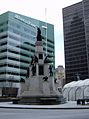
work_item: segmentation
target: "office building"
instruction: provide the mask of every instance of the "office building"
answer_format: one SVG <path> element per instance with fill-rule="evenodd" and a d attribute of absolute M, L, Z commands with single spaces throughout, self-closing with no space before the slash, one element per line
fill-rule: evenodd
<path fill-rule="evenodd" d="M 0 88 L 1 93 L 5 94 L 6 90 L 10 90 L 11 93 L 11 86 L 13 89 L 13 91 L 18 92 L 16 91 L 20 88 L 20 84 L 19 82 L 24 80 L 25 78 L 26 80 L 27 70 L 28 69 L 31 59 L 31 55 L 32 57 L 35 51 L 35 46 L 37 31 L 37 27 L 39 27 L 41 29 L 43 41 L 43 48 L 46 56 L 47 55 L 54 67 L 55 65 L 55 59 L 54 40 L 54 27 L 52 24 L 46 23 L 42 21 L 31 18 L 23 15 L 11 12 L 10 13 L 9 11 L 5 13 L 0 15 Z"/>
<path fill-rule="evenodd" d="M 62 88 L 65 83 L 65 67 L 64 69 L 63 65 L 59 65 L 55 70 L 55 79 L 56 77 L 58 84 L 59 82 L 59 86 L 60 84 Z"/>
<path fill-rule="evenodd" d="M 63 8 L 63 20 L 64 36 L 64 43 L 65 59 L 65 69 L 66 83 L 75 80 L 83 80 L 87 78 L 89 78 L 89 0 L 84 0 L 80 2 L 67 7 Z"/>

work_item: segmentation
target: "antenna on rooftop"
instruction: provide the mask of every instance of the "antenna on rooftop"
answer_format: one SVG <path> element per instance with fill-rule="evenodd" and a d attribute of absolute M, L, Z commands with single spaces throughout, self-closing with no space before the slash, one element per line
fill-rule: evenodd
<path fill-rule="evenodd" d="M 45 21 L 46 29 L 44 30 L 46 30 L 45 34 L 46 40 L 46 56 L 47 54 L 47 8 L 45 8 Z"/>
<path fill-rule="evenodd" d="M 45 25 L 41 27 L 45 30 L 45 36 L 46 48 L 46 57 L 47 55 L 47 8 L 45 8 Z"/>

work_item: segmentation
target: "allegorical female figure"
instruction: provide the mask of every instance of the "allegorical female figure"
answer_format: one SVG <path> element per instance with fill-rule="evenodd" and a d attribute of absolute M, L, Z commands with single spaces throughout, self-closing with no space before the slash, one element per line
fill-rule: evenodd
<path fill-rule="evenodd" d="M 41 31 L 40 28 L 37 28 L 37 41 L 42 41 Z"/>

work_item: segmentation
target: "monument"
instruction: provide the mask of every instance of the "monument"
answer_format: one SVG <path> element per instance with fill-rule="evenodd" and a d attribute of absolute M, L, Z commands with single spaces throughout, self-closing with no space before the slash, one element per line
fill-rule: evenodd
<path fill-rule="evenodd" d="M 54 81 L 52 65 L 51 65 L 50 61 L 49 61 L 47 56 L 45 56 L 45 54 L 43 50 L 42 38 L 41 33 L 41 31 L 38 27 L 37 30 L 37 39 L 35 45 L 35 52 L 33 57 L 31 57 L 31 62 L 29 68 L 27 72 L 27 76 L 28 74 L 26 81 L 25 79 L 25 84 L 27 80 L 28 86 L 28 88 L 21 94 L 20 99 L 18 102 L 18 103 L 23 104 L 54 104 L 63 103 L 64 101 L 62 94 L 61 94 L 56 90 L 55 89 L 54 85 L 55 81 Z"/>

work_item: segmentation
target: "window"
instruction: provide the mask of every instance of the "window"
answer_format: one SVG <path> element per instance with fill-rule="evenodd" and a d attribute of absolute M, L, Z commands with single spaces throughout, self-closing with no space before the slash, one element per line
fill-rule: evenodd
<path fill-rule="evenodd" d="M 4 36 L 0 36 L 0 39 L 3 39 L 8 37 L 8 35 L 2 35 Z"/>

